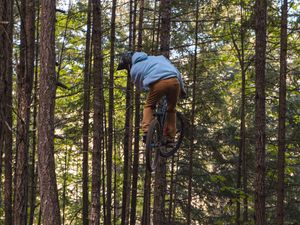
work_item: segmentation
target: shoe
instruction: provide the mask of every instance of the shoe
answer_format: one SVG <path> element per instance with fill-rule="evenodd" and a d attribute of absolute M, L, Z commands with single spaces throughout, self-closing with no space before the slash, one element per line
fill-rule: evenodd
<path fill-rule="evenodd" d="M 142 137 L 142 141 L 145 145 L 146 144 L 147 138 L 147 133 L 144 133 Z"/>
<path fill-rule="evenodd" d="M 168 148 L 174 148 L 176 143 L 175 142 L 174 138 L 166 137 L 165 146 Z"/>

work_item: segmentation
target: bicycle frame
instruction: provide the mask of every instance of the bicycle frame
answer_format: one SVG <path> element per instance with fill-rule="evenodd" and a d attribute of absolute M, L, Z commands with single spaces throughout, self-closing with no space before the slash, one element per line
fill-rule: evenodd
<path fill-rule="evenodd" d="M 164 127 L 164 123 L 166 118 L 167 110 L 167 103 L 166 96 L 164 96 L 159 102 L 157 107 L 157 111 L 154 114 L 155 117 L 157 117 L 157 119 L 159 122 L 162 128 Z"/>
<path fill-rule="evenodd" d="M 159 102 L 155 111 L 153 115 L 154 117 L 151 123 L 150 122 L 146 143 L 146 149 L 149 149 L 146 152 L 146 161 L 148 169 L 151 171 L 155 170 L 157 164 L 157 160 L 159 155 L 163 157 L 168 157 L 174 154 L 178 149 L 181 143 L 183 136 L 183 125 L 182 118 L 178 112 L 176 114 L 177 118 L 175 120 L 180 122 L 180 130 L 179 137 L 176 141 L 176 145 L 169 149 L 166 147 L 167 141 L 163 134 L 164 132 L 164 124 L 166 119 L 167 113 L 167 100 L 165 95 Z"/>

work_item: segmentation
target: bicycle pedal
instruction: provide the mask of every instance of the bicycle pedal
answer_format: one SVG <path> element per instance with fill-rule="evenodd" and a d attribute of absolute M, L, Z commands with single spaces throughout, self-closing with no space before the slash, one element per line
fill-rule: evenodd
<path fill-rule="evenodd" d="M 174 148 L 176 143 L 172 141 L 165 140 L 162 142 L 163 146 L 165 146 L 167 148 Z"/>

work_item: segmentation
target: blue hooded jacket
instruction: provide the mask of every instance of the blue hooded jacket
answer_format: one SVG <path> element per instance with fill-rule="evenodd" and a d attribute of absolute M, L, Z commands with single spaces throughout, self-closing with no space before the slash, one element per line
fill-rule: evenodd
<path fill-rule="evenodd" d="M 135 52 L 132 57 L 132 66 L 130 72 L 131 78 L 135 85 L 143 89 L 147 90 L 151 84 L 159 80 L 166 79 L 173 77 L 177 77 L 179 81 L 182 94 L 186 94 L 184 86 L 180 72 L 177 69 L 167 58 L 162 55 L 158 56 L 149 56 L 143 52 Z"/>

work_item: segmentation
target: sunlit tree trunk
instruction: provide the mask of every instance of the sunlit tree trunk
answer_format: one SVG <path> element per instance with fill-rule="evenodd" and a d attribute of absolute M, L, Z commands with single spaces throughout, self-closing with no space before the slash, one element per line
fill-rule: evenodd
<path fill-rule="evenodd" d="M 255 225 L 266 225 L 265 204 L 265 172 L 266 168 L 265 157 L 265 148 L 266 138 L 265 129 L 266 123 L 265 100 L 265 74 L 266 52 L 266 33 L 267 17 L 266 19 L 267 11 L 267 0 L 256 0 L 255 11 L 255 24 L 256 32 L 255 55 L 255 75 L 256 73 L 255 82 L 256 91 L 255 100 L 255 110 L 256 150 L 256 167 L 255 190 Z"/>
<path fill-rule="evenodd" d="M 41 0 L 41 27 L 40 50 L 40 68 L 39 91 L 38 129 L 38 160 L 39 158 L 38 166 L 40 186 L 41 207 L 42 215 L 42 223 L 44 224 L 61 225 L 56 179 L 54 153 L 54 118 L 55 96 L 56 87 L 55 64 L 55 12 L 56 2 L 52 0 Z"/>
<path fill-rule="evenodd" d="M 285 157 L 286 145 L 285 147 L 286 141 L 285 137 L 286 131 L 285 125 L 286 111 L 286 85 L 287 63 L 287 32 L 288 8 L 288 4 L 287 0 L 284 0 L 282 5 L 281 26 L 280 54 L 280 66 L 279 89 L 279 110 L 278 133 L 278 158 L 277 167 L 278 173 L 277 196 L 277 225 L 284 225 L 284 183 L 285 173 L 284 175 L 285 167 Z"/>

